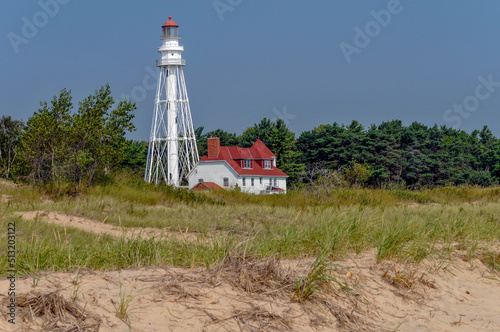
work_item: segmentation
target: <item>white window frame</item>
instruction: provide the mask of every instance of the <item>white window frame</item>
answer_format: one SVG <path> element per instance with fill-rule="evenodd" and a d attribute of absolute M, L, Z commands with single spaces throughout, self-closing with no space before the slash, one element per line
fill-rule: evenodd
<path fill-rule="evenodd" d="M 254 186 L 254 179 L 252 176 L 251 181 L 251 186 Z"/>
<path fill-rule="evenodd" d="M 242 186 L 245 187 L 246 185 L 246 177 L 243 177 L 242 180 Z"/>
<path fill-rule="evenodd" d="M 264 160 L 264 169 L 271 169 L 271 160 Z"/>
<path fill-rule="evenodd" d="M 228 187 L 229 185 L 229 179 L 228 177 L 224 177 L 223 180 L 223 185 L 224 187 Z"/>
<path fill-rule="evenodd" d="M 250 169 L 252 168 L 252 160 L 250 159 L 244 159 L 243 162 L 243 168 Z"/>

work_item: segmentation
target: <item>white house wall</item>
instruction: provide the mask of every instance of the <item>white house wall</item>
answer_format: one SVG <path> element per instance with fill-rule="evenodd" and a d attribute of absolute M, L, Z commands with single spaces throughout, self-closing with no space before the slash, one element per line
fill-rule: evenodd
<path fill-rule="evenodd" d="M 212 162 L 202 162 L 198 163 L 194 170 L 190 173 L 188 178 L 189 182 L 189 188 L 192 188 L 198 184 L 201 178 L 205 182 L 213 182 L 223 188 L 233 188 L 237 185 L 244 192 L 256 194 L 260 194 L 269 186 L 280 187 L 285 193 L 287 188 L 286 181 L 286 177 L 282 177 L 256 176 L 252 175 L 240 176 L 224 161 L 216 161 Z M 224 186 L 223 180 L 226 176 L 229 180 L 229 186 Z M 254 180 L 254 185 L 252 186 L 251 181 L 252 177 Z M 245 185 L 243 185 L 243 178 L 245 178 Z M 277 181 L 275 186 L 274 181 L 275 177 Z"/>
<path fill-rule="evenodd" d="M 278 177 L 252 176 L 248 175 L 244 176 L 245 180 L 245 185 L 243 185 L 243 175 L 238 180 L 238 184 L 242 191 L 255 194 L 260 194 L 265 191 L 268 186 L 272 186 L 282 188 L 286 193 L 286 178 L 282 177 Z M 251 185 L 251 181 L 252 177 L 254 180 L 254 186 Z M 277 180 L 277 185 L 275 186 L 274 182 L 275 177 Z M 259 182 L 262 177 L 262 183 Z M 272 179 L 271 184 L 270 183 L 270 178 Z"/>
<path fill-rule="evenodd" d="M 194 170 L 189 174 L 188 178 L 189 184 L 189 188 L 192 188 L 199 183 L 201 178 L 205 182 L 213 182 L 223 188 L 234 188 L 238 182 L 237 174 L 233 171 L 225 161 L 213 161 L 215 162 L 198 163 Z M 223 181 L 226 176 L 229 180 L 229 187 L 225 187 Z"/>

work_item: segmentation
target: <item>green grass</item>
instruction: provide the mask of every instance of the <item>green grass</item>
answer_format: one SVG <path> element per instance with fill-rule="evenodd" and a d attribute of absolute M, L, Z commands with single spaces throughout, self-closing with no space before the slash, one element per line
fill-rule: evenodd
<path fill-rule="evenodd" d="M 311 300 L 317 297 L 320 297 L 326 293 L 333 283 L 337 284 L 343 288 L 347 287 L 341 283 L 335 275 L 333 265 L 322 252 L 320 253 L 313 262 L 305 275 L 297 280 L 296 281 L 295 288 L 291 300 L 301 303 Z"/>
<path fill-rule="evenodd" d="M 486 264 L 493 270 L 500 272 L 500 253 L 498 252 L 495 253 L 491 252 L 485 252 L 480 258 L 482 262 Z"/>
<path fill-rule="evenodd" d="M 130 267 L 171 265 L 189 267 L 217 265 L 229 255 L 243 253 L 257 257 L 276 255 L 283 258 L 315 257 L 321 253 L 330 259 L 337 259 L 375 247 L 377 261 L 388 259 L 415 262 L 436 257 L 448 257 L 463 251 L 465 259 L 484 258 L 485 263 L 494 268 L 498 266 L 498 252 L 490 248 L 498 248 L 500 237 L 500 188 L 444 188 L 416 191 L 399 190 L 343 189 L 333 190 L 330 195 L 317 199 L 315 194 L 293 189 L 287 195 L 258 196 L 232 191 L 197 193 L 146 184 L 142 180 L 122 177 L 105 186 L 96 186 L 77 196 L 51 195 L 38 188 L 23 186 L 15 187 L 0 181 L 0 195 L 10 195 L 9 203 L 1 203 L 0 225 L 6 232 L 8 222 L 15 222 L 17 231 L 17 269 L 22 274 L 36 277 L 40 271 L 65 271 L 86 268 L 101 270 L 120 269 Z M 109 224 L 126 227 L 152 227 L 171 232 L 187 232 L 196 236 L 188 237 L 167 237 L 161 240 L 140 238 L 130 239 L 99 235 L 46 223 L 42 220 L 28 221 L 22 219 L 14 212 L 30 210 L 58 211 L 87 217 Z M 7 270 L 7 261 L 1 260 L 0 271 Z M 6 241 L 1 241 L 0 250 L 6 251 Z"/>
<path fill-rule="evenodd" d="M 129 312 L 131 303 L 133 299 L 144 294 L 142 292 L 147 288 L 143 288 L 139 290 L 133 291 L 140 276 L 142 273 L 135 279 L 133 284 L 128 292 L 124 287 L 121 279 L 121 275 L 119 275 L 119 301 L 115 305 L 116 312 L 116 316 L 126 322 L 130 329 L 132 329 L 131 322 L 129 316 Z"/>

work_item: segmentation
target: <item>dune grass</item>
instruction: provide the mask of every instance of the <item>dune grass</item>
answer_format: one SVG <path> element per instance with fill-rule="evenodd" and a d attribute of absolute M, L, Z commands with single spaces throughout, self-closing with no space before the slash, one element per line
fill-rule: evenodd
<path fill-rule="evenodd" d="M 466 259 L 478 258 L 493 269 L 499 270 L 500 214 L 500 188 L 442 188 L 418 191 L 359 189 L 338 189 L 323 197 L 301 190 L 292 190 L 286 195 L 262 196 L 249 195 L 233 191 L 198 193 L 147 184 L 137 179 L 122 177 L 105 186 L 96 186 L 77 196 L 49 195 L 41 189 L 27 186 L 13 186 L 9 183 L 0 182 L 0 193 L 4 199 L 0 213 L 0 223 L 4 240 L 8 222 L 15 222 L 17 234 L 17 270 L 22 274 L 35 276 L 41 271 L 64 271 L 86 268 L 101 270 L 120 269 L 130 267 L 171 265 L 189 267 L 210 267 L 220 263 L 228 256 L 243 253 L 257 257 L 277 256 L 283 258 L 313 257 L 321 254 L 333 261 L 375 247 L 377 261 L 389 259 L 410 262 L 419 262 L 425 259 L 448 258 L 459 252 Z M 33 221 L 24 220 L 14 212 L 29 210 L 57 211 L 88 217 L 97 221 L 124 227 L 156 227 L 160 231 L 190 233 L 193 237 L 180 238 L 168 235 L 162 238 L 117 238 L 106 235 L 99 235 L 47 223 L 40 219 Z M 4 259 L 0 263 L 0 271 L 7 271 L 7 263 Z M 1 241 L 0 250 L 6 251 L 6 241 Z"/>

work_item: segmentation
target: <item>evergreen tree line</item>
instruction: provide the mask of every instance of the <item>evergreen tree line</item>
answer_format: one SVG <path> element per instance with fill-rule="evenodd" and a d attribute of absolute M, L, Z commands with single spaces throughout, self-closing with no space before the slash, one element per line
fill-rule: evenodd
<path fill-rule="evenodd" d="M 297 138 L 282 119 L 274 121 L 264 118 L 238 135 L 219 129 L 205 133 L 202 126 L 195 130 L 200 157 L 207 153 L 206 138 L 211 137 L 220 137 L 221 145 L 250 147 L 259 137 L 277 157 L 277 166 L 290 175 L 289 184 L 299 186 L 308 186 L 312 188 L 329 188 L 343 186 L 383 188 L 409 188 L 414 189 L 453 185 L 473 185 L 488 186 L 497 184 L 500 178 L 500 142 L 486 126 L 469 134 L 464 131 L 437 125 L 430 127 L 416 122 L 404 127 L 401 120 L 393 120 L 365 128 L 355 120 L 350 125 L 325 124 L 301 133 Z M 4 115 L 0 120 L 0 176 L 7 178 L 16 178 L 33 183 L 58 186 L 62 183 L 71 183 L 76 190 L 92 184 L 96 178 L 102 178 L 111 171 L 125 169 L 140 173 L 144 172 L 147 156 L 148 142 L 128 140 L 124 136 L 135 129 L 132 121 L 136 104 L 126 100 L 116 105 L 108 85 L 101 88 L 81 102 L 76 112 L 72 112 L 73 105 L 70 91 L 63 89 L 50 103 L 42 102 L 40 109 L 31 116 L 25 124 Z"/>
<path fill-rule="evenodd" d="M 275 122 L 263 118 L 261 122 L 247 129 L 239 136 L 219 129 L 199 136 L 200 154 L 206 153 L 206 138 L 212 136 L 221 137 L 221 144 L 248 147 L 259 137 L 277 156 L 278 166 L 290 176 L 291 184 L 299 185 L 310 184 L 327 187 L 344 186 L 382 188 L 406 188 L 415 189 L 454 185 L 471 185 L 488 186 L 497 184 L 500 178 L 500 142 L 485 125 L 482 130 L 475 130 L 469 134 L 465 131 L 437 125 L 430 127 L 416 122 L 404 127 L 401 120 L 393 120 L 365 128 L 355 119 L 350 125 L 341 125 L 337 123 L 320 125 L 309 131 L 304 131 L 296 139 L 294 133 L 279 119 Z"/>

